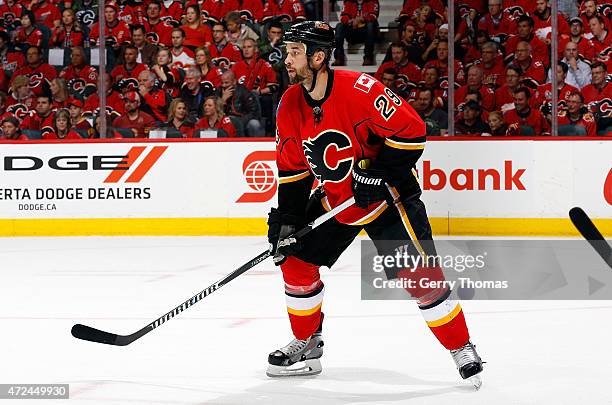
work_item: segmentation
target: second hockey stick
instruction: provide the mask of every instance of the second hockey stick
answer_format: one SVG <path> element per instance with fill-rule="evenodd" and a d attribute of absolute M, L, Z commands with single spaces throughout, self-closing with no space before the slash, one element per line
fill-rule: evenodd
<path fill-rule="evenodd" d="M 272 255 L 271 250 L 266 250 L 221 279 L 187 300 L 167 313 L 158 318 L 141 329 L 129 335 L 120 335 L 104 331 L 88 326 L 80 324 L 75 324 L 72 328 L 71 333 L 76 338 L 93 342 L 119 346 L 126 346 L 150 332 L 173 318 L 180 313 L 189 308 L 242 274 L 254 267 Z M 354 204 L 354 198 L 351 198 L 333 209 L 317 218 L 299 231 L 295 233 L 295 237 L 300 238 Z"/>
<path fill-rule="evenodd" d="M 577 229 L 608 265 L 612 268 L 612 248 L 585 212 L 584 210 L 579 207 L 575 207 L 570 210 L 569 215 L 572 222 Z"/>

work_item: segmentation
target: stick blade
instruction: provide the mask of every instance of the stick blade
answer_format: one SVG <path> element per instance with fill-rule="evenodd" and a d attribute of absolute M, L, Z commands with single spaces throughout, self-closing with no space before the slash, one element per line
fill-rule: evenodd
<path fill-rule="evenodd" d="M 569 215 L 571 220 L 574 225 L 583 236 L 586 240 L 604 240 L 604 238 L 595 226 L 591 220 L 583 209 L 579 207 L 574 207 L 569 211 Z"/>
<path fill-rule="evenodd" d="M 119 339 L 118 335 L 96 329 L 85 325 L 79 324 L 75 324 L 71 330 L 71 334 L 76 338 L 83 340 L 99 343 L 122 346 L 130 343 L 131 342 L 126 342 L 122 339 Z"/>
<path fill-rule="evenodd" d="M 575 207 L 570 210 L 569 215 L 572 222 L 577 229 L 588 242 L 596 251 L 608 266 L 612 268 L 612 247 L 607 242 L 603 236 L 585 212 L 584 210 L 579 207 Z"/>

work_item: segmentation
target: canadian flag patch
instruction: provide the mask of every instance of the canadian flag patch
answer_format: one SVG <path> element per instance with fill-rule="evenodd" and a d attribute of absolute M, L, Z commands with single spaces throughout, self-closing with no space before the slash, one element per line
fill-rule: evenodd
<path fill-rule="evenodd" d="M 376 80 L 376 79 L 371 76 L 367 74 L 364 73 L 360 75 L 360 76 L 357 80 L 354 85 L 354 89 L 355 88 L 365 93 L 369 93 L 370 90 L 374 84 Z"/>

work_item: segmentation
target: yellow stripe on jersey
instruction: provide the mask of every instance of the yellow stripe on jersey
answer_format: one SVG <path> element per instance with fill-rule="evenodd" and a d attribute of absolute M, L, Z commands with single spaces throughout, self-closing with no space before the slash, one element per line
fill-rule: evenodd
<path fill-rule="evenodd" d="M 367 224 L 373 221 L 379 217 L 386 209 L 388 205 L 384 200 L 382 203 L 371 212 L 367 215 L 359 220 L 349 224 L 350 225 L 359 226 Z"/>
<path fill-rule="evenodd" d="M 405 150 L 423 150 L 425 146 L 425 142 L 417 142 L 419 143 L 411 142 L 401 142 L 387 138 L 385 140 L 385 144 L 393 148 Z"/>
<path fill-rule="evenodd" d="M 453 310 L 449 313 L 443 317 L 437 320 L 433 321 L 427 321 L 427 325 L 432 328 L 441 326 L 446 324 L 450 322 L 460 313 L 462 309 L 459 303 L 457 303 Z"/>
<path fill-rule="evenodd" d="M 282 177 L 279 176 L 279 183 L 282 184 L 299 181 L 309 176 L 310 172 L 307 171 L 305 172 L 290 176 Z"/>

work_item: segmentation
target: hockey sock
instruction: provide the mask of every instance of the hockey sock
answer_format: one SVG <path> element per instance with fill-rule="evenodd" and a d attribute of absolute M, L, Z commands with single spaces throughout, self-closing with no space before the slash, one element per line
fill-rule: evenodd
<path fill-rule="evenodd" d="M 319 277 L 319 266 L 313 265 L 300 260 L 290 255 L 281 266 L 285 283 L 285 291 L 288 315 L 293 333 L 296 338 L 304 340 L 312 336 L 319 327 L 321 322 L 321 311 L 324 292 L 324 286 Z"/>
<path fill-rule="evenodd" d="M 408 292 L 417 299 L 417 303 L 426 322 L 431 331 L 445 348 L 449 350 L 457 349 L 463 346 L 469 339 L 469 333 L 461 306 L 457 300 L 450 300 L 451 290 L 443 287 L 433 289 L 421 287 L 418 281 L 425 276 L 430 281 L 437 281 L 444 280 L 444 276 L 440 267 L 420 267 L 415 270 L 403 270 L 398 273 L 398 278 L 403 279 L 414 280 L 414 288 L 407 288 Z"/>

